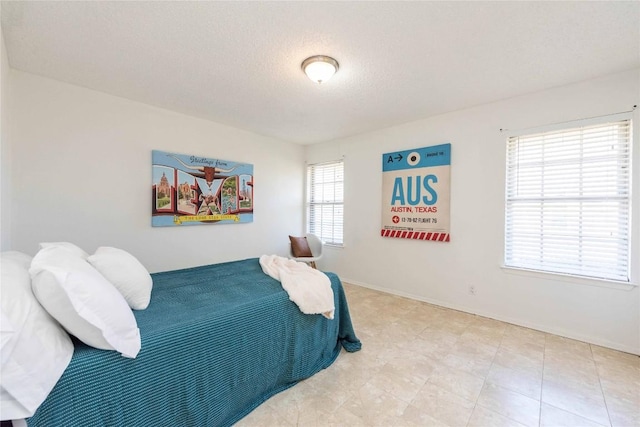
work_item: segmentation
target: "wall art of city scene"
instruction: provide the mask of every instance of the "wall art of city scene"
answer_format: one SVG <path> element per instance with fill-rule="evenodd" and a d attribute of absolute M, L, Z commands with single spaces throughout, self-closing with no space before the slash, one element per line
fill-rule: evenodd
<path fill-rule="evenodd" d="M 207 224 L 244 223 L 253 222 L 253 165 L 199 156 L 170 153 L 162 151 L 152 150 L 152 226 L 177 226 Z"/>

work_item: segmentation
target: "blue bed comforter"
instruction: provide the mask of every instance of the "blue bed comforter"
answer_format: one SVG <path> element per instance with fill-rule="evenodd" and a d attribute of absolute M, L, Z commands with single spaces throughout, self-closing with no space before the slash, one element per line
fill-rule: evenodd
<path fill-rule="evenodd" d="M 268 398 L 327 367 L 334 361 L 343 346 L 348 351 L 358 351 L 361 345 L 354 333 L 343 288 L 336 274 L 328 273 L 334 293 L 336 312 L 333 321 L 318 315 L 303 315 L 278 282 L 263 273 L 257 259 L 239 261 L 153 274 L 154 285 L 150 306 L 144 311 L 134 311 L 142 336 L 142 348 L 136 359 L 124 358 L 114 351 L 101 351 L 77 342 L 71 363 L 49 396 L 34 415 L 27 420 L 29 427 L 74 426 L 90 427 L 121 426 L 221 426 L 232 425 Z"/>

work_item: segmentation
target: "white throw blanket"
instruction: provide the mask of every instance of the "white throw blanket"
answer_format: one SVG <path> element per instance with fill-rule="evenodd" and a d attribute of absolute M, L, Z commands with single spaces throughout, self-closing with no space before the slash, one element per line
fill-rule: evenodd
<path fill-rule="evenodd" d="M 333 293 L 329 278 L 323 273 L 310 267 L 306 264 L 275 255 L 262 255 L 259 260 L 261 266 L 264 273 L 281 282 L 282 286 L 288 294 L 290 300 L 297 304 L 302 313 L 309 314 L 320 314 L 329 319 L 333 319 L 335 310 Z"/>

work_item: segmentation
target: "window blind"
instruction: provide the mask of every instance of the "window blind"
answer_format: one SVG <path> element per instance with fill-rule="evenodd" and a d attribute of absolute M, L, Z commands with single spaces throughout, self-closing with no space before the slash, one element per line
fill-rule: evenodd
<path fill-rule="evenodd" d="M 628 282 L 629 282 L 630 260 L 631 158 L 631 121 L 627 119 L 611 122 L 511 137 L 507 141 L 505 226 L 505 266 Z"/>
<path fill-rule="evenodd" d="M 327 244 L 343 246 L 344 180 L 344 174 L 343 161 L 336 161 L 327 163 L 308 165 L 307 170 L 307 228 L 308 232 L 316 235 Z"/>

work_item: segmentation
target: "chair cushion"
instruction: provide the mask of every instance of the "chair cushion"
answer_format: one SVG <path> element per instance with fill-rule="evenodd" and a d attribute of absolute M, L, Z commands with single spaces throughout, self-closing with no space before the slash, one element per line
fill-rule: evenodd
<path fill-rule="evenodd" d="M 313 255 L 307 241 L 307 237 L 301 237 L 289 236 L 291 244 L 292 250 L 294 257 L 312 257 Z"/>

